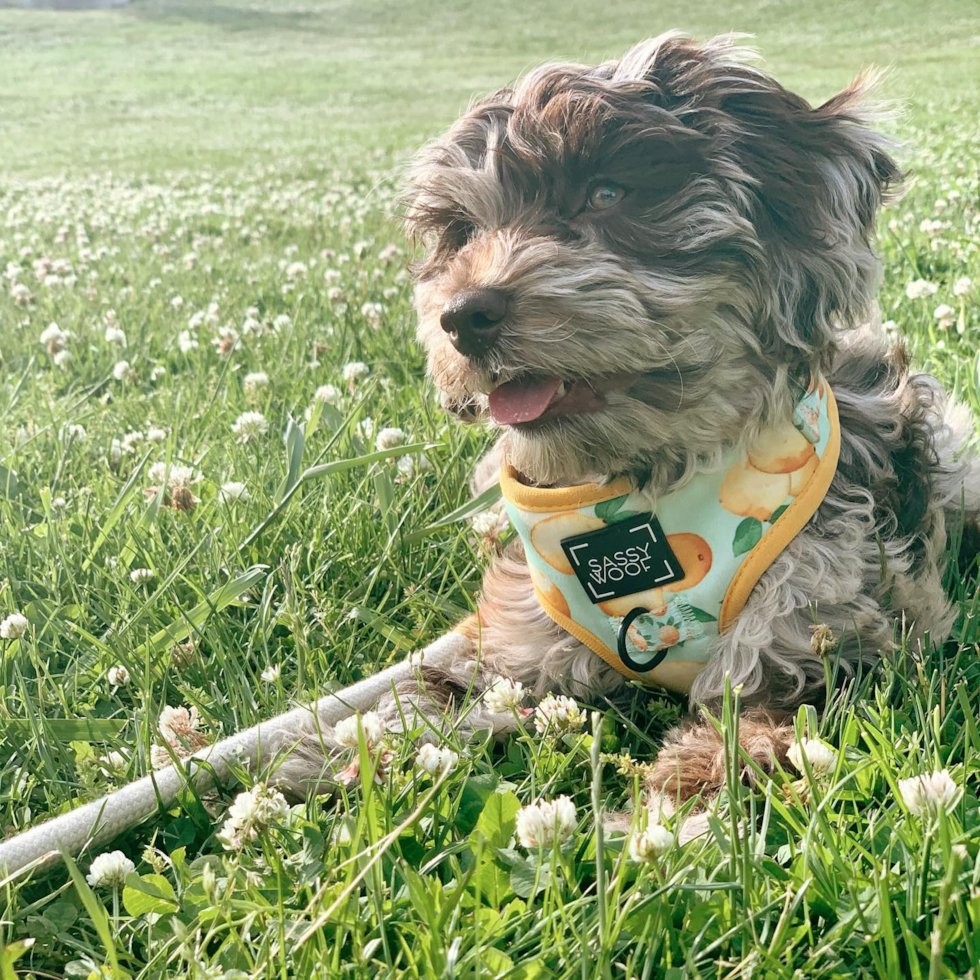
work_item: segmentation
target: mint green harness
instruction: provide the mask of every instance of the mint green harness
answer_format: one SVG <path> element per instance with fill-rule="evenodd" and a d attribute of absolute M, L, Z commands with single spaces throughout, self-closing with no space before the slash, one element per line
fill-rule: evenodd
<path fill-rule="evenodd" d="M 836 470 L 840 439 L 836 404 L 828 384 L 819 378 L 797 402 L 792 417 L 765 430 L 747 451 L 732 449 L 715 470 L 698 474 L 681 489 L 661 497 L 654 517 L 626 480 L 550 490 L 525 486 L 508 463 L 502 468 L 501 485 L 509 517 L 522 540 L 536 595 L 546 614 L 622 673 L 636 679 L 687 692 L 694 677 L 711 656 L 717 639 L 734 621 L 761 575 L 807 523 L 822 502 Z M 643 586 L 622 596 L 614 593 L 639 585 Z"/>

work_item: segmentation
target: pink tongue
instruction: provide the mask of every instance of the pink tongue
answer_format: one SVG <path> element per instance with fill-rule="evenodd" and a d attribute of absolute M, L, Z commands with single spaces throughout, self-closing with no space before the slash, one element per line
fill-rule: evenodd
<path fill-rule="evenodd" d="M 502 384 L 489 394 L 489 406 L 493 418 L 498 424 L 507 425 L 526 422 L 536 419 L 542 415 L 548 407 L 561 382 L 560 378 L 548 378 L 537 381 L 517 380 Z"/>

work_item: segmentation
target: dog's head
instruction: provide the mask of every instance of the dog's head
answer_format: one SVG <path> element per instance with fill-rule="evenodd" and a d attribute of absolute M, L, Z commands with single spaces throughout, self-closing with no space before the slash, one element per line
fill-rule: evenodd
<path fill-rule="evenodd" d="M 865 87 L 861 80 L 816 109 L 737 57 L 729 37 L 701 44 L 671 33 L 636 46 L 619 61 L 592 67 L 569 64 L 548 65 L 475 106 L 418 158 L 407 195 L 409 224 L 426 249 L 417 271 L 418 332 L 445 403 L 461 415 L 486 413 L 509 430 L 508 450 L 519 469 L 538 483 L 568 482 L 598 475 L 680 472 L 737 440 L 781 398 L 789 372 L 826 366 L 840 331 L 861 321 L 877 286 L 877 263 L 869 242 L 882 197 L 901 177 L 883 138 L 867 127 L 857 103 Z"/>

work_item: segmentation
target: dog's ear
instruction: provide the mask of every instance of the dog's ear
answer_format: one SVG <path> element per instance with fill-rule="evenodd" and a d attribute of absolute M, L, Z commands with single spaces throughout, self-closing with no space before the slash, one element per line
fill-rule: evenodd
<path fill-rule="evenodd" d="M 840 94 L 815 107 L 748 63 L 745 49 L 735 46 L 731 35 L 699 45 L 680 35 L 670 34 L 635 47 L 615 68 L 612 80 L 643 81 L 650 86 L 649 98 L 712 140 L 704 164 L 754 226 L 761 246 L 759 285 L 763 302 L 760 332 L 774 354 L 820 361 L 833 350 L 838 331 L 857 325 L 866 317 L 879 282 L 879 265 L 871 245 L 879 207 L 899 191 L 904 175 L 891 156 L 891 142 L 874 128 L 877 113 L 864 102 L 877 76 L 862 75 Z"/>

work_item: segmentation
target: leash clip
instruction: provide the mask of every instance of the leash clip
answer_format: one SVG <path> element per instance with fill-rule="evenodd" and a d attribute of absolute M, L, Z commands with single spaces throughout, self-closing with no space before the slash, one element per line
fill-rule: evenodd
<path fill-rule="evenodd" d="M 617 642 L 617 651 L 620 658 L 627 667 L 636 672 L 643 673 L 655 669 L 666 658 L 670 648 L 666 647 L 656 652 L 652 660 L 645 663 L 639 663 L 630 656 L 627 646 L 627 632 L 629 628 L 638 617 L 649 612 L 647 608 L 640 606 L 635 607 L 624 617 L 618 633 Z"/>

